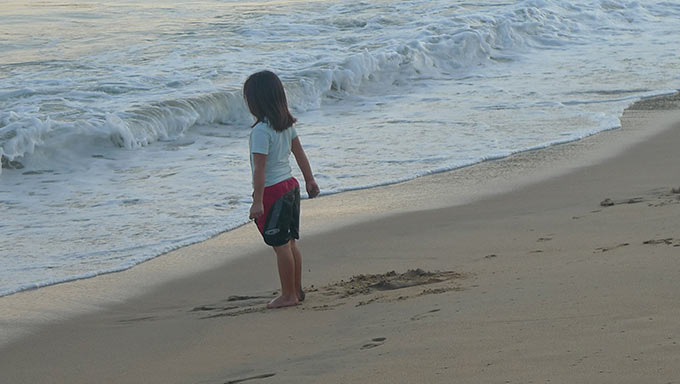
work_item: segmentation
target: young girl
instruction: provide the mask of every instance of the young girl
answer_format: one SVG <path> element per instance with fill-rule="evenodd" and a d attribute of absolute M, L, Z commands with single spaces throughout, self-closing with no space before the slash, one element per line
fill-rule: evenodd
<path fill-rule="evenodd" d="M 293 176 L 288 157 L 293 153 L 305 179 L 306 189 L 310 199 L 319 195 L 319 188 L 316 183 L 309 163 L 293 125 L 296 121 L 289 111 L 283 85 L 277 76 L 268 70 L 252 74 L 244 84 L 243 95 L 250 111 L 256 120 L 252 127 L 249 143 L 253 190 L 253 201 L 250 211 L 250 218 L 254 220 L 267 245 L 272 246 L 277 257 L 278 270 L 281 284 L 281 295 L 267 304 L 268 309 L 295 305 L 304 299 L 304 293 L 301 286 L 302 256 L 294 240 L 299 239 L 300 195 L 298 182 Z"/>

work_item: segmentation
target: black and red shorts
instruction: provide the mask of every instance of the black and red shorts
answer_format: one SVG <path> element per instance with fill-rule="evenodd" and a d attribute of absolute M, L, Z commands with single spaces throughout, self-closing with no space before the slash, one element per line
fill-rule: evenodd
<path fill-rule="evenodd" d="M 299 239 L 300 193 L 299 184 L 295 178 L 291 178 L 265 188 L 263 198 L 264 214 L 255 220 L 258 228 L 264 239 L 265 243 L 271 246 L 280 246 L 286 244 L 292 239 Z"/>

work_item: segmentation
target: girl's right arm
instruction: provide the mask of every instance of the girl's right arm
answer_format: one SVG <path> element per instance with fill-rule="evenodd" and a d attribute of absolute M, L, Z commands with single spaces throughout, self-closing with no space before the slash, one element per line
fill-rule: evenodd
<path fill-rule="evenodd" d="M 319 195 L 320 190 L 314 178 L 310 164 L 308 160 L 300 142 L 299 137 L 295 137 L 292 141 L 291 146 L 291 151 L 294 155 L 297 163 L 299 167 L 303 174 L 305 180 L 306 188 L 308 194 L 311 199 Z"/>
<path fill-rule="evenodd" d="M 253 153 L 253 202 L 250 210 L 249 219 L 257 219 L 264 214 L 263 199 L 265 184 L 265 170 L 267 155 L 258 153 Z"/>

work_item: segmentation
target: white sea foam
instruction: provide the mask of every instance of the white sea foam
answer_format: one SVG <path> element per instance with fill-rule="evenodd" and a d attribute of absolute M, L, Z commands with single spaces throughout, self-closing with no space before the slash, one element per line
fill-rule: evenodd
<path fill-rule="evenodd" d="M 89 7 L 74 14 L 68 6 L 36 6 L 10 0 L 12 7 L 1 10 L 0 45 L 0 153 L 3 165 L 0 177 L 0 296 L 20 290 L 124 269 L 174 248 L 195 242 L 245 223 L 250 193 L 247 136 L 251 119 L 241 96 L 240 86 L 248 74 L 261 69 L 274 69 L 283 79 L 305 145 L 325 194 L 391 183 L 577 139 L 618 126 L 618 115 L 634 100 L 678 88 L 680 5 L 662 1 L 601 0 L 593 1 L 531 0 L 514 2 L 412 1 L 257 2 L 213 1 L 189 4 L 156 0 L 140 5 L 89 1 Z M 35 36 L 37 29 L 54 31 L 50 36 Z"/>

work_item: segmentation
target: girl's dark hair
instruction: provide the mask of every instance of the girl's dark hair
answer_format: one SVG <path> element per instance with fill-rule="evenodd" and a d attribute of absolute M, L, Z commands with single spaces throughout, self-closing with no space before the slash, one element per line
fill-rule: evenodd
<path fill-rule="evenodd" d="M 297 120 L 289 113 L 285 92 L 283 86 L 280 80 L 273 72 L 267 71 L 263 71 L 252 74 L 244 83 L 243 94 L 245 100 L 251 113 L 255 116 L 257 120 L 252 127 L 266 119 L 274 130 L 279 132 L 284 131 L 293 125 Z"/>

